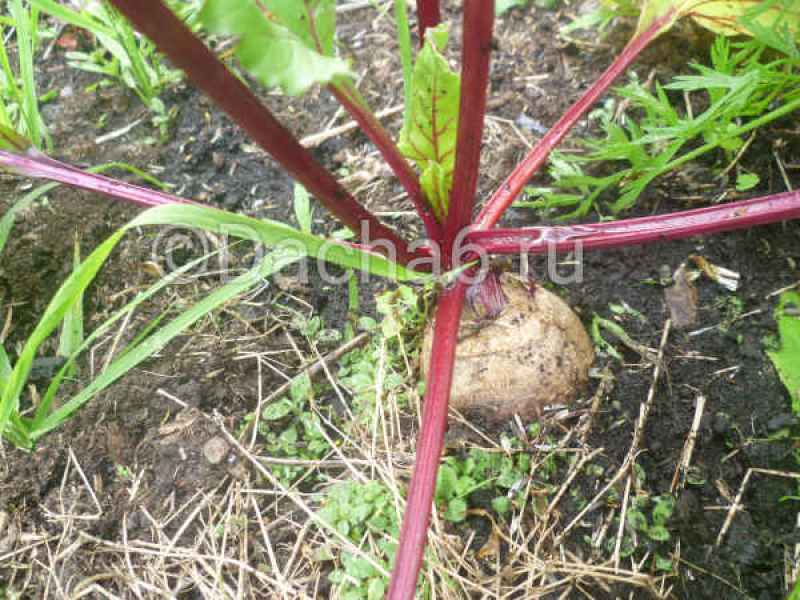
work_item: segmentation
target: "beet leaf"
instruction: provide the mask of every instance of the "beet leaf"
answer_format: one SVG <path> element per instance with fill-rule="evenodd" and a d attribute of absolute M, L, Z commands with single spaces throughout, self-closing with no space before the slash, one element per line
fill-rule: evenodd
<path fill-rule="evenodd" d="M 239 37 L 236 54 L 242 65 L 263 84 L 269 87 L 278 87 L 288 94 L 294 96 L 301 95 L 314 85 L 331 83 L 335 78 L 349 76 L 351 72 L 346 61 L 334 55 L 335 12 L 335 0 L 321 0 L 302 2 L 295 0 L 263 0 L 260 4 L 265 10 L 261 9 L 257 3 L 238 0 L 208 0 L 199 16 L 209 32 Z"/>
<path fill-rule="evenodd" d="M 460 89 L 460 76 L 451 70 L 442 52 L 449 36 L 442 26 L 427 31 L 425 44 L 419 53 L 413 70 L 411 107 L 408 123 L 401 132 L 399 146 L 401 152 L 416 163 L 421 172 L 420 181 L 424 192 L 437 219 L 441 222 L 447 214 L 450 190 L 452 186 L 459 113 Z"/>

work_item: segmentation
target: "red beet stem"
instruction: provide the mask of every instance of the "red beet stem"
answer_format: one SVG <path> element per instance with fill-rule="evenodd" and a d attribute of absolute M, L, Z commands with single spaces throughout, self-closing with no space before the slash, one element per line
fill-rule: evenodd
<path fill-rule="evenodd" d="M 50 158 L 37 151 L 28 150 L 25 154 L 17 154 L 12 152 L 0 151 L 0 165 L 12 172 L 29 177 L 45 179 L 55 181 L 75 187 L 103 194 L 110 197 L 127 200 L 144 207 L 150 207 L 167 204 L 192 202 L 173 195 L 123 182 L 115 179 L 87 172 Z"/>
<path fill-rule="evenodd" d="M 357 202 L 337 181 L 333 175 L 322 166 L 272 114 L 243 82 L 232 74 L 218 58 L 159 0 L 110 0 L 113 4 L 177 66 L 182 69 L 196 86 L 203 91 L 298 181 L 302 184 L 341 222 L 358 234 L 364 221 L 368 225 L 371 238 L 387 240 L 395 246 L 399 262 L 406 263 L 413 258 L 405 241 Z"/>
<path fill-rule="evenodd" d="M 417 10 L 418 30 L 420 47 L 424 44 L 425 36 L 425 31 L 429 28 L 436 27 L 441 21 L 441 13 L 439 0 L 417 0 Z"/>
<path fill-rule="evenodd" d="M 454 243 L 458 235 L 470 222 L 474 205 L 480 164 L 480 154 L 487 98 L 494 18 L 494 0 L 466 0 L 464 4 L 461 91 L 454 172 L 455 176 L 450 198 L 445 228 L 444 247 L 445 257 L 451 257 Z"/>
<path fill-rule="evenodd" d="M 327 87 L 331 92 L 359 125 L 361 129 L 379 150 L 384 159 L 398 178 L 401 184 L 414 204 L 416 210 L 423 221 L 428 237 L 437 240 L 442 240 L 441 227 L 427 204 L 417 176 L 407 161 L 402 155 L 390 136 L 371 111 L 367 108 L 359 97 L 357 91 L 349 89 L 346 84 L 332 84 Z"/>
<path fill-rule="evenodd" d="M 631 40 L 614 62 L 584 94 L 558 121 L 543 137 L 496 191 L 484 207 L 475 221 L 479 229 L 489 229 L 495 225 L 531 178 L 545 162 L 552 151 L 562 140 L 577 122 L 607 90 L 620 75 L 625 72 L 647 45 L 660 34 L 664 26 L 673 17 L 674 8 L 651 24 L 648 28 Z"/>
<path fill-rule="evenodd" d="M 572 250 L 579 245 L 584 249 L 614 248 L 710 234 L 800 218 L 800 190 L 714 206 L 667 214 L 592 224 L 474 231 L 466 236 L 466 243 L 477 245 L 490 254 L 516 254 L 521 253 L 540 254 L 549 251 L 563 252 Z"/>
<path fill-rule="evenodd" d="M 442 455 L 460 318 L 465 298 L 466 284 L 459 281 L 440 295 L 436 309 L 433 339 L 433 346 L 436 350 L 432 353 L 424 400 L 422 426 L 417 443 L 417 457 L 408 495 L 408 500 L 400 533 L 400 540 L 387 598 L 389 600 L 413 600 L 424 552 L 430 519 L 439 463 Z"/>

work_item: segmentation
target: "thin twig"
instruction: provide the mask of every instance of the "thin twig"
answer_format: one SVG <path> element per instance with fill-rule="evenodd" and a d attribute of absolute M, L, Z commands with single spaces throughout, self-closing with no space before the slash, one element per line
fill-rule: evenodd
<path fill-rule="evenodd" d="M 737 512 L 743 508 L 741 501 L 747 485 L 753 473 L 763 474 L 773 476 L 794 479 L 800 479 L 800 473 L 796 473 L 769 469 L 757 468 L 749 468 L 743 479 L 738 492 L 732 504 L 729 508 L 726 518 L 715 542 L 714 547 L 719 547 L 724 537 L 728 531 Z"/>
<path fill-rule="evenodd" d="M 692 425 L 683 448 L 680 462 L 676 468 L 671 485 L 671 493 L 675 494 L 679 489 L 683 489 L 691 461 L 697 437 L 698 432 L 704 411 L 706 399 L 704 395 L 698 395 L 696 402 L 695 411 Z"/>
<path fill-rule="evenodd" d="M 663 329 L 651 385 L 645 402 L 640 407 L 640 413 L 635 429 L 630 449 L 621 470 L 626 472 L 628 477 L 620 515 L 620 519 L 613 556 L 613 562 L 615 569 L 619 568 L 621 545 L 625 526 L 629 495 L 633 475 L 632 470 L 636 460 L 648 417 L 652 407 L 658 382 L 662 371 L 664 351 L 671 327 L 671 319 L 667 319 Z"/>

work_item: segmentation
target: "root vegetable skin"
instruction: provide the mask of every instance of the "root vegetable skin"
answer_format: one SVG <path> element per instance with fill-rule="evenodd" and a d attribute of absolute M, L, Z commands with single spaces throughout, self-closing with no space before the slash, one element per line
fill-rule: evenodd
<path fill-rule="evenodd" d="M 501 284 L 508 303 L 496 319 L 483 319 L 467 308 L 464 312 L 459 329 L 450 405 L 465 414 L 494 422 L 504 421 L 518 414 L 525 420 L 537 419 L 546 405 L 571 403 L 585 386 L 594 357 L 593 345 L 578 317 L 560 297 L 540 286 L 530 287 L 509 274 L 501 274 Z M 426 377 L 432 349 L 432 328 L 428 328 L 423 344 L 422 365 Z"/>

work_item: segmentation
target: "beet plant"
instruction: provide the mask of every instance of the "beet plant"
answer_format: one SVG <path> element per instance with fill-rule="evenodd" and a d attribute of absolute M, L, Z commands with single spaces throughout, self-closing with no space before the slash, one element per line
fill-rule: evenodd
<path fill-rule="evenodd" d="M 655 38 L 686 16 L 722 34 L 742 33 L 742 22 L 796 36 L 798 16 L 791 2 L 769 2 L 755 11 L 750 0 L 645 0 L 639 4 L 639 24 L 631 41 L 583 96 L 557 121 L 475 214 L 476 196 L 489 77 L 495 7 L 492 0 L 464 0 L 460 74 L 452 71 L 442 52 L 448 40 L 438 0 L 417 0 L 417 25 L 420 47 L 413 62 L 409 40 L 401 35 L 406 99 L 404 126 L 397 142 L 386 132 L 357 91 L 348 62 L 335 53 L 335 0 L 207 0 L 200 17 L 208 32 L 238 37 L 237 58 L 256 80 L 290 95 L 298 95 L 319 84 L 327 89 L 354 118 L 379 151 L 411 199 L 423 223 L 427 239 L 410 241 L 377 219 L 323 168 L 255 95 L 161 0 L 110 0 L 118 9 L 203 91 L 342 223 L 359 235 L 359 243 L 332 242 L 324 259 L 396 278 L 447 274 L 437 302 L 427 350 L 426 385 L 417 459 L 409 490 L 388 598 L 413 598 L 423 557 L 457 361 L 460 324 L 465 303 L 485 320 L 500 319 L 510 306 L 529 317 L 521 327 L 540 327 L 545 306 L 555 306 L 534 286 L 521 293 L 490 272 L 483 258 L 489 255 L 523 255 L 617 247 L 709 234 L 800 217 L 800 192 L 791 192 L 675 213 L 598 223 L 506 229 L 497 227 L 501 217 L 571 129 Z M 262 221 L 205 207 L 176 197 L 85 172 L 51 159 L 9 132 L 3 132 L 0 166 L 23 176 L 44 178 L 154 207 L 136 220 L 136 224 L 178 223 L 228 232 L 273 246 L 292 241 L 294 252 L 260 273 L 267 274 L 304 253 L 318 257 L 324 245 L 320 239 L 274 222 Z M 14 404 L 26 367 L 20 365 L 15 385 L 5 385 L 0 406 L 0 431 L 15 428 L 24 433 L 12 439 L 32 442 L 60 422 L 40 407 L 32 420 L 17 416 Z M 564 305 L 556 307 L 550 321 L 569 331 L 557 344 L 574 346 L 581 361 L 569 378 L 574 385 L 583 381 L 592 353 L 580 324 Z M 554 362 L 530 401 L 541 404 L 564 370 Z M 498 414 L 504 418 L 503 403 L 514 406 L 523 385 L 497 386 Z M 773 120 L 800 109 L 800 98 L 794 97 L 770 113 Z M 507 329 L 489 329 L 488 348 L 502 346 Z M 568 386 L 552 399 L 570 399 L 576 392 Z M 85 262 L 96 272 L 101 256 L 92 254 Z M 402 26 L 405 7 L 399 0 L 395 11 Z M 503 380 L 499 366 L 484 376 Z M 550 356 L 564 348 L 547 347 L 543 353 Z M 87 398 L 67 405 L 73 411 Z M 760 126 L 758 118 L 741 129 Z"/>

